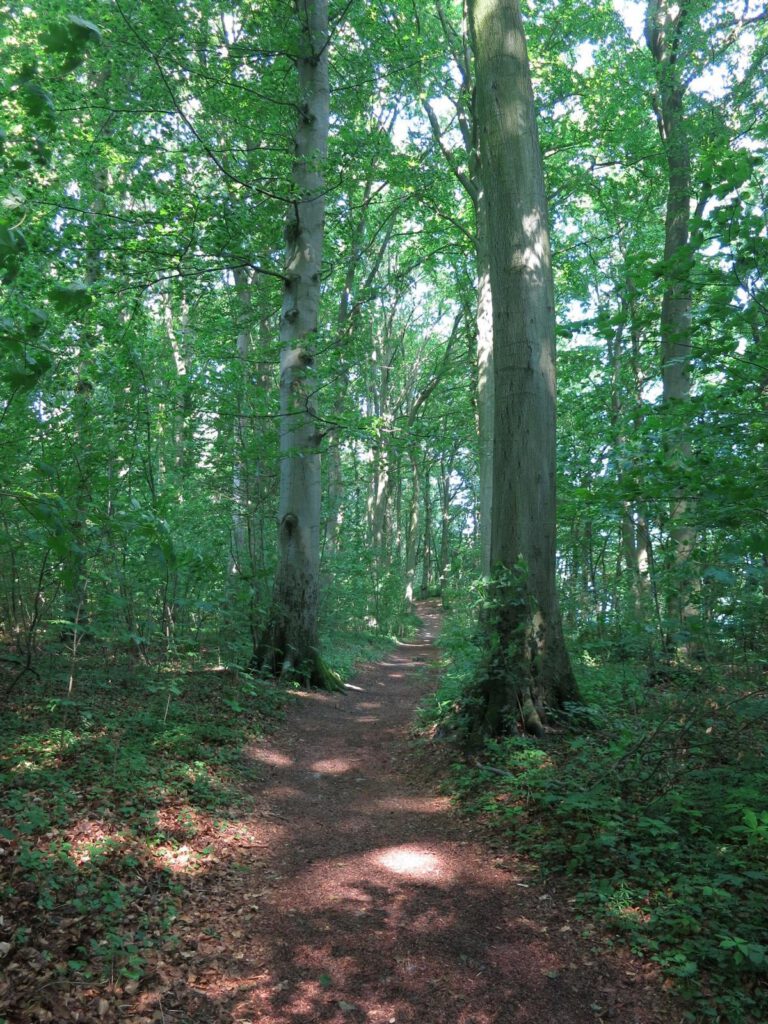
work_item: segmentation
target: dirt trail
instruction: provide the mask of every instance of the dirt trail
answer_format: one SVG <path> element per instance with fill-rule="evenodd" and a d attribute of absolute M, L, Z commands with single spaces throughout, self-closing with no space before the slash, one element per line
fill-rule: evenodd
<path fill-rule="evenodd" d="M 439 624 L 437 609 L 422 605 L 423 629 L 413 642 L 400 645 L 382 662 L 366 667 L 349 686 L 347 695 L 303 694 L 278 737 L 253 748 L 250 755 L 264 767 L 258 807 L 235 861 L 191 879 L 189 897 L 190 969 L 183 1001 L 166 994 L 164 1020 L 265 1024 L 386 1022 L 390 1024 L 577 1024 L 607 1020 L 638 1024 L 676 1019 L 663 1013 L 659 981 L 628 959 L 609 964 L 581 934 L 581 926 L 512 860 L 499 858 L 469 836 L 466 825 L 410 764 L 408 730 L 416 703 L 434 684 L 432 641 Z M 208 917 L 209 933 L 192 940 L 195 923 Z"/>

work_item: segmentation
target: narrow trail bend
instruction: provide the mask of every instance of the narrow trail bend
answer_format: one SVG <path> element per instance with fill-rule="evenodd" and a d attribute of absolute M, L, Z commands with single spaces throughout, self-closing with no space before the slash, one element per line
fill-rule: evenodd
<path fill-rule="evenodd" d="M 445 798 L 408 766 L 409 728 L 417 702 L 434 686 L 435 637 L 440 615 L 433 605 L 421 605 L 423 628 L 413 642 L 399 645 L 383 662 L 365 667 L 343 695 L 303 693 L 278 736 L 256 745 L 249 753 L 263 768 L 256 808 L 234 862 L 190 879 L 188 921 L 191 965 L 183 1000 L 165 1000 L 165 1019 L 252 1024 L 362 1023 L 382 1024 L 584 1024 L 611 1019 L 627 1024 L 666 1022 L 658 980 L 627 958 L 608 963 L 582 936 L 579 923 L 511 859 L 500 858 L 472 838 Z M 207 935 L 193 929 L 208 917 Z"/>

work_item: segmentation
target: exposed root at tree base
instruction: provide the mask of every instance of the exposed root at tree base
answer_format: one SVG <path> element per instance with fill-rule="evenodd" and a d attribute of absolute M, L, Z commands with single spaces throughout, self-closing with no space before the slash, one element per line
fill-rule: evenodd
<path fill-rule="evenodd" d="M 296 683 L 311 689 L 317 689 L 329 692 L 342 693 L 346 692 L 343 681 L 338 673 L 331 669 L 319 654 L 315 654 L 312 658 L 304 661 L 299 672 L 291 663 L 284 663 L 280 673 L 280 681 L 284 684 Z"/>

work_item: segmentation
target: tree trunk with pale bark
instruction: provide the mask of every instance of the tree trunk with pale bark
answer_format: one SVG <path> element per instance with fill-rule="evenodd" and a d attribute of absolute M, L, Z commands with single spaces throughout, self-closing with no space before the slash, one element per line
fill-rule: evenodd
<path fill-rule="evenodd" d="M 321 497 L 320 466 L 320 436 L 314 404 L 317 387 L 315 365 L 315 335 L 317 331 L 325 207 L 323 165 L 326 156 L 329 121 L 328 52 L 328 0 L 308 0 L 295 8 L 299 41 L 298 69 L 299 95 L 293 178 L 297 197 L 289 207 L 285 228 L 286 251 L 284 276 L 285 282 L 280 328 L 282 346 L 280 372 L 280 483 L 278 537 L 279 557 L 270 616 L 257 651 L 256 662 L 283 680 L 295 679 L 308 685 L 333 686 L 335 681 L 322 662 L 318 648 L 319 560 Z"/>
<path fill-rule="evenodd" d="M 477 111 L 481 151 L 481 171 L 487 205 L 494 348 L 494 398 L 493 487 L 491 521 L 491 592 L 483 624 L 487 653 L 477 681 L 478 707 L 474 735 L 503 733 L 519 722 L 529 731 L 541 733 L 545 708 L 558 708 L 579 696 L 564 641 L 555 577 L 555 332 L 553 287 L 543 169 L 522 17 L 518 0 L 474 0 L 470 5 L 476 57 Z"/>
<path fill-rule="evenodd" d="M 692 303 L 690 269 L 692 263 L 691 238 L 692 162 L 684 104 L 687 85 L 681 67 L 681 45 L 685 24 L 690 12 L 690 2 L 670 3 L 666 0 L 655 0 L 648 5 L 645 29 L 646 41 L 655 63 L 657 89 L 654 101 L 658 127 L 667 160 L 668 172 L 665 219 L 664 284 L 660 322 L 662 385 L 662 402 L 671 412 L 673 407 L 689 401 L 691 393 L 691 317 Z M 696 532 L 691 523 L 693 508 L 683 490 L 678 488 L 673 494 L 670 511 L 673 570 L 671 585 L 667 586 L 667 611 L 671 646 L 690 651 L 689 629 L 698 612 L 691 599 L 700 586 L 692 555 L 696 541 Z M 668 458 L 673 468 L 682 472 L 692 453 L 686 424 L 674 426 L 666 431 L 665 446 Z"/>

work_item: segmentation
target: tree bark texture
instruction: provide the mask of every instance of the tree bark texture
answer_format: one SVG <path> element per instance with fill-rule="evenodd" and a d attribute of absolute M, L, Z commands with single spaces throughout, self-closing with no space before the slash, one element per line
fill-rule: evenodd
<path fill-rule="evenodd" d="M 252 282 L 246 269 L 237 267 L 233 272 L 237 319 L 236 354 L 239 373 L 234 443 L 234 457 L 232 479 L 232 538 L 229 562 L 229 577 L 249 580 L 251 587 L 257 560 L 254 527 L 254 482 L 250 465 L 252 424 L 245 398 L 249 385 L 249 368 L 253 338 L 252 334 L 253 308 Z M 261 375 L 257 384 L 266 387 L 266 381 Z"/>
<path fill-rule="evenodd" d="M 691 393 L 691 347 L 690 216 L 692 193 L 691 154 L 684 107 L 686 86 L 681 69 L 681 51 L 684 27 L 690 6 L 688 0 L 672 4 L 665 0 L 652 0 L 648 7 L 645 27 L 646 41 L 655 63 L 657 86 L 655 105 L 658 126 L 668 165 L 668 179 L 665 216 L 664 285 L 660 322 L 660 340 L 662 371 L 662 400 L 665 407 L 688 401 Z M 667 614 L 674 633 L 682 629 L 685 633 L 697 612 L 689 600 L 699 584 L 690 562 L 697 536 L 690 522 L 690 506 L 684 495 L 678 492 L 673 495 L 670 512 L 674 567 L 673 580 L 667 591 Z M 664 442 L 672 466 L 682 467 L 692 452 L 684 426 L 677 426 L 668 431 Z M 686 647 L 685 641 L 675 646 Z"/>
<path fill-rule="evenodd" d="M 321 485 L 320 480 L 320 440 L 313 403 L 316 385 L 314 368 L 325 210 L 323 164 L 326 156 L 329 121 L 328 48 L 328 0 L 304 0 L 295 7 L 299 39 L 298 75 L 299 95 L 293 178 L 297 197 L 289 207 L 285 229 L 285 286 L 280 325 L 282 347 L 280 373 L 280 478 L 278 542 L 279 557 L 270 616 L 256 657 L 264 667 L 284 679 L 292 678 L 312 685 L 328 685 L 329 679 L 318 653 L 319 555 Z"/>
<path fill-rule="evenodd" d="M 499 734 L 520 718 L 529 731 L 540 732 L 543 706 L 558 707 L 578 694 L 565 645 L 555 581 L 555 331 L 553 285 L 542 161 L 522 17 L 518 0 L 473 0 L 470 6 L 475 41 L 478 121 L 481 151 L 481 170 L 487 203 L 494 348 L 494 420 L 491 543 L 492 588 L 485 622 L 488 654 L 479 681 L 479 732 Z"/>
<path fill-rule="evenodd" d="M 491 566 L 491 513 L 493 494 L 494 369 L 494 347 L 492 291 L 490 271 L 489 230 L 485 192 L 480 187 L 475 205 L 478 289 L 476 315 L 477 345 L 477 410 L 479 445 L 479 530 L 481 554 L 481 570 L 484 576 L 490 576 Z"/>
<path fill-rule="evenodd" d="M 419 467 L 416 459 L 412 454 L 410 458 L 412 471 L 411 476 L 412 481 L 411 496 L 406 537 L 406 561 L 405 570 L 406 582 L 405 599 L 406 607 L 411 610 L 414 600 L 414 584 L 418 558 L 418 550 L 420 523 L 420 476 Z"/>
<path fill-rule="evenodd" d="M 69 524 L 71 541 L 64 569 L 64 627 L 61 638 L 77 645 L 78 635 L 88 631 L 89 617 L 87 597 L 88 578 L 86 525 L 92 500 L 93 446 L 94 437 L 92 405 L 94 385 L 90 378 L 88 353 L 96 339 L 88 336 L 88 332 L 98 330 L 92 322 L 85 328 L 86 334 L 81 340 L 76 361 L 76 383 L 71 403 L 76 457 L 75 491 L 72 497 L 72 517 Z M 99 159 L 91 169 L 91 181 L 84 183 L 91 188 L 88 247 L 85 263 L 85 284 L 90 289 L 103 278 L 104 241 L 101 232 L 101 221 L 106 211 L 110 180 L 109 170 Z M 100 96 L 111 75 L 111 69 L 108 64 L 101 72 L 90 79 L 90 87 Z M 107 138 L 112 134 L 111 114 L 99 127 L 99 137 Z"/>
<path fill-rule="evenodd" d="M 460 76 L 458 95 L 454 102 L 456 114 L 455 122 L 461 135 L 466 162 L 466 170 L 447 146 L 437 116 L 429 103 L 425 103 L 425 109 L 435 138 L 451 171 L 472 202 L 475 220 L 475 246 L 477 285 L 476 324 L 478 466 L 479 476 L 478 525 L 481 573 L 490 576 L 490 549 L 493 476 L 493 428 L 494 406 L 493 345 L 493 323 L 489 251 L 487 207 L 481 172 L 481 154 L 478 146 L 477 98 L 472 67 L 470 29 L 464 21 L 460 34 L 452 29 L 442 3 L 437 0 L 436 10 L 445 34 L 445 40 Z"/>

